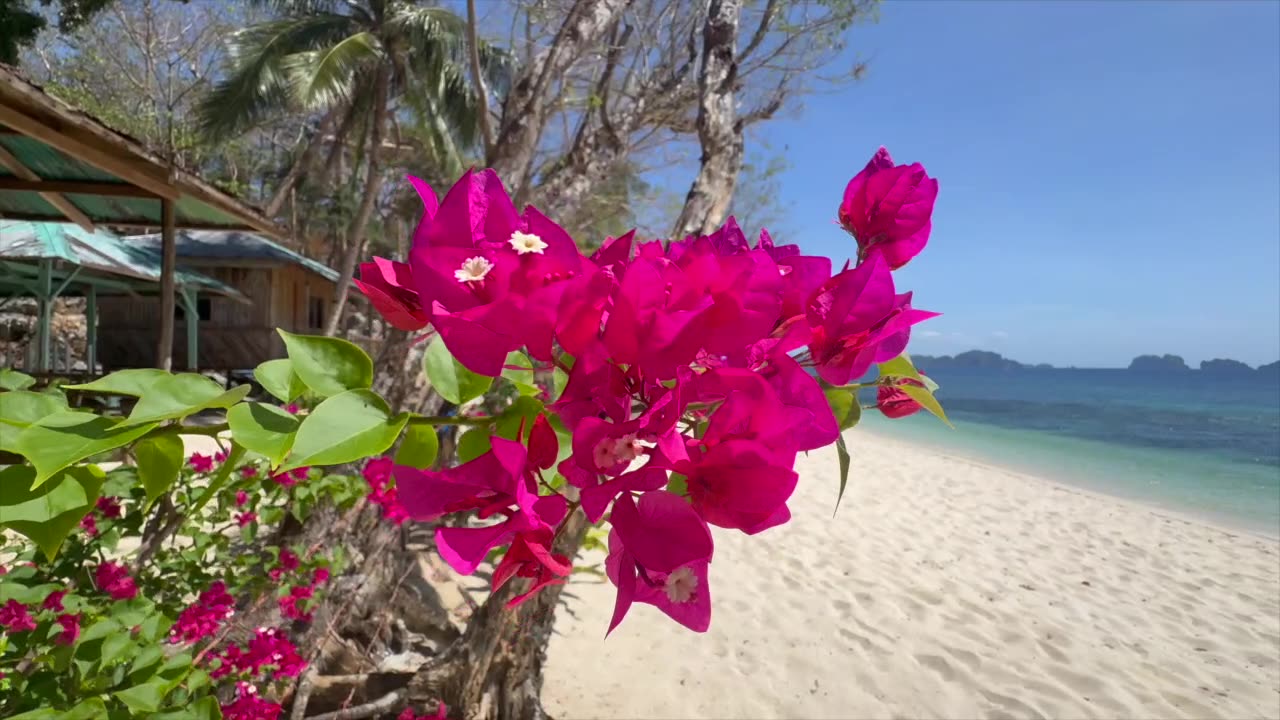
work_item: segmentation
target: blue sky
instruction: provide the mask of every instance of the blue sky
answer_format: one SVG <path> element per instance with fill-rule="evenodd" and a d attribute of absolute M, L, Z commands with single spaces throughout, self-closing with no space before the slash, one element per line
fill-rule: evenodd
<path fill-rule="evenodd" d="M 791 163 L 780 187 L 789 208 L 788 237 L 809 252 L 844 259 L 853 242 L 832 223 L 844 185 L 882 143 L 902 162 L 921 161 L 941 184 L 930 247 L 897 275 L 899 290 L 915 290 L 916 306 L 945 314 L 917 328 L 911 351 L 932 354 L 991 348 L 1021 361 L 1083 366 L 1119 366 L 1141 353 L 1177 353 L 1191 362 L 1229 356 L 1254 364 L 1280 359 L 1280 4 L 1272 2 L 979 2 L 901 0 L 884 4 L 879 22 L 850 30 L 850 54 L 871 61 L 863 82 L 807 99 L 801 115 L 768 125 L 767 140 Z"/>

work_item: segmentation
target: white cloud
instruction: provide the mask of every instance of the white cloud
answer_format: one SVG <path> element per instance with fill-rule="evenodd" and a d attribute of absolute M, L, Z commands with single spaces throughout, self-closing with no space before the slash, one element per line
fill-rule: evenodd
<path fill-rule="evenodd" d="M 917 336 L 923 338 L 934 338 L 942 336 L 942 333 L 937 331 L 931 330 L 921 330 L 916 333 Z"/>

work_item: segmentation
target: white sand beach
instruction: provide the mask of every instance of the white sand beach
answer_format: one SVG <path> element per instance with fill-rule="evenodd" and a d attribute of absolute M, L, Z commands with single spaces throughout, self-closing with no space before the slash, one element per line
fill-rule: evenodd
<path fill-rule="evenodd" d="M 793 522 L 755 537 L 719 530 L 711 571 L 712 627 L 705 635 L 692 634 L 648 605 L 636 605 L 612 637 L 604 637 L 614 598 L 613 586 L 581 574 L 573 581 L 551 645 L 543 701 L 558 718 L 1280 718 L 1280 548 L 1276 540 L 1244 534 L 955 458 L 879 435 L 855 431 L 848 436 L 855 465 L 840 512 L 832 519 L 838 476 L 834 450 L 800 460 L 801 484 L 791 503 Z"/>

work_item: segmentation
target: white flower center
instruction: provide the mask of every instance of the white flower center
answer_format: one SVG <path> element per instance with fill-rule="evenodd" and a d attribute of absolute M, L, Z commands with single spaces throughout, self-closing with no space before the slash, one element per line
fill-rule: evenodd
<path fill-rule="evenodd" d="M 513 232 L 509 241 L 514 250 L 521 255 L 530 253 L 543 254 L 544 250 L 548 247 L 548 244 L 535 234 L 518 231 Z"/>
<path fill-rule="evenodd" d="M 692 599 L 698 586 L 698 579 L 690 567 L 686 566 L 678 569 L 668 575 L 665 582 L 665 592 L 669 600 L 674 603 L 686 603 Z"/>
<path fill-rule="evenodd" d="M 606 468 L 622 463 L 629 463 L 626 472 L 631 472 L 645 465 L 650 457 L 645 453 L 646 449 L 654 447 L 655 443 L 641 440 L 633 432 L 620 437 L 602 439 L 593 449 L 593 459 L 597 467 Z"/>
<path fill-rule="evenodd" d="M 457 280 L 462 283 L 469 282 L 476 282 L 484 279 L 494 266 L 492 262 L 483 257 L 478 256 L 469 258 L 463 262 L 462 266 L 454 273 Z"/>

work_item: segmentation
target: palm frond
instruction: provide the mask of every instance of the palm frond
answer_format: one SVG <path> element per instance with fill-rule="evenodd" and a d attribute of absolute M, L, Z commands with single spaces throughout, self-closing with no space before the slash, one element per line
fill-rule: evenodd
<path fill-rule="evenodd" d="M 387 34 L 397 38 L 404 44 L 404 51 L 411 55 L 423 54 L 444 57 L 460 63 L 465 63 L 465 40 L 466 22 L 458 15 L 444 8 L 416 6 L 401 2 L 395 4 L 385 26 Z"/>
<path fill-rule="evenodd" d="M 248 130 L 284 108 L 288 101 L 285 61 L 289 56 L 339 42 L 351 34 L 351 18 L 341 15 L 324 13 L 271 21 L 250 27 L 237 33 L 230 42 L 230 65 L 227 75 L 204 96 L 196 109 L 197 123 L 200 133 L 213 140 L 226 139 Z"/>
<path fill-rule="evenodd" d="M 357 78 L 367 74 L 368 69 L 382 62 L 385 56 L 378 38 L 365 30 L 352 35 L 329 47 L 297 53 L 286 57 L 283 63 L 292 96 L 299 106 L 308 110 L 325 109 L 350 99 Z"/>

